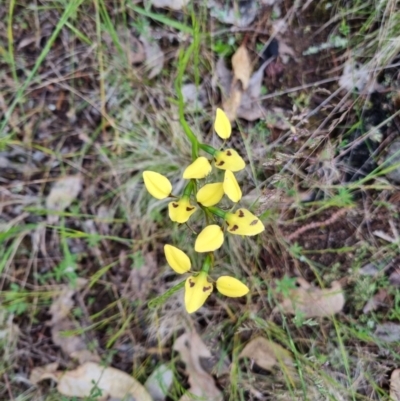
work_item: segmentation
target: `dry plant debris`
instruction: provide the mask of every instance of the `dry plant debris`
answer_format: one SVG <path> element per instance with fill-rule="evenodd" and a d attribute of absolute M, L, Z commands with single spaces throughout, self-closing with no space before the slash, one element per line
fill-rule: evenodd
<path fill-rule="evenodd" d="M 392 372 L 390 382 L 390 396 L 393 401 L 400 401 L 400 369 L 396 369 Z"/>
<path fill-rule="evenodd" d="M 56 370 L 58 365 L 52 364 L 47 366 L 40 371 L 38 370 L 32 372 L 31 377 L 31 381 L 35 384 L 46 379 L 51 379 L 57 382 L 57 389 L 60 394 L 70 397 L 89 397 L 94 394 L 97 394 L 96 399 L 103 401 L 107 400 L 109 396 L 122 401 L 131 395 L 136 401 L 153 401 L 145 388 L 136 380 L 131 376 L 121 370 L 110 367 L 106 367 L 94 362 L 87 362 L 75 369 L 66 372 Z"/>
<path fill-rule="evenodd" d="M 68 208 L 77 197 L 82 190 L 83 180 L 82 176 L 78 175 L 73 176 L 69 176 L 63 177 L 57 180 L 53 185 L 46 199 L 46 208 L 51 211 L 57 212 L 61 212 Z M 59 216 L 51 214 L 48 214 L 48 223 L 53 224 L 57 223 L 59 219 Z"/>
<path fill-rule="evenodd" d="M 343 309 L 345 302 L 344 295 L 341 284 L 337 281 L 333 282 L 330 289 L 323 289 L 313 286 L 303 279 L 298 277 L 297 281 L 299 288 L 289 290 L 289 295 L 278 305 L 274 308 L 273 313 L 280 311 L 285 314 L 290 314 L 303 313 L 305 318 L 330 316 L 337 313 L 338 313 Z"/>
<path fill-rule="evenodd" d="M 68 331 L 76 330 L 78 327 L 71 318 L 71 311 L 74 306 L 73 296 L 87 284 L 87 279 L 78 278 L 74 288 L 70 285 L 65 285 L 60 294 L 54 301 L 50 308 L 50 312 L 52 317 L 49 323 L 51 330 L 53 342 L 62 349 L 63 352 L 70 357 L 77 360 L 81 363 L 88 361 L 100 362 L 99 356 L 94 352 L 88 350 L 87 345 L 83 337 L 79 335 L 68 335 Z"/>
<path fill-rule="evenodd" d="M 168 8 L 174 10 L 180 10 L 186 6 L 188 4 L 190 0 L 151 0 L 151 4 L 155 7 L 162 8 Z"/>
<path fill-rule="evenodd" d="M 256 363 L 257 365 L 266 370 L 271 371 L 273 367 L 277 365 L 286 368 L 293 368 L 293 359 L 290 353 L 280 345 L 274 342 L 261 337 L 256 337 L 247 343 L 239 355 L 239 358 L 247 357 Z"/>
<path fill-rule="evenodd" d="M 221 391 L 217 387 L 212 376 L 207 373 L 202 367 L 200 362 L 200 358 L 210 358 L 212 355 L 196 331 L 190 331 L 181 335 L 174 343 L 174 350 L 179 352 L 181 359 L 185 363 L 190 387 L 187 393 L 180 398 L 180 401 L 186 401 L 197 400 L 200 396 L 210 401 L 219 401 L 223 400 Z"/>
<path fill-rule="evenodd" d="M 150 79 L 154 78 L 162 72 L 163 68 L 165 56 L 158 43 L 153 39 L 148 39 L 151 38 L 151 32 L 146 35 L 141 35 L 139 38 L 143 45 L 146 58 L 145 65 L 148 72 L 148 78 Z"/>

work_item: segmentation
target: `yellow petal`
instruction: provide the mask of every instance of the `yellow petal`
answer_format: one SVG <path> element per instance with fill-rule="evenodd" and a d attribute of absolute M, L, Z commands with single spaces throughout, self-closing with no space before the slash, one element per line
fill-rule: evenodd
<path fill-rule="evenodd" d="M 224 235 L 222 229 L 217 225 L 209 225 L 202 230 L 198 236 L 195 242 L 195 252 L 210 252 L 214 251 L 218 249 L 222 246 L 224 239 Z"/>
<path fill-rule="evenodd" d="M 191 266 L 191 262 L 188 256 L 184 252 L 177 248 L 171 245 L 167 244 L 164 247 L 165 256 L 169 265 L 176 273 L 181 274 L 185 273 L 190 270 Z"/>
<path fill-rule="evenodd" d="M 205 157 L 201 156 L 202 157 L 199 157 L 184 170 L 183 177 L 185 179 L 200 179 L 204 178 L 211 172 L 212 168 L 209 162 Z"/>
<path fill-rule="evenodd" d="M 147 191 L 154 197 L 158 199 L 163 199 L 169 196 L 172 190 L 172 186 L 168 178 L 158 173 L 151 171 L 143 171 L 143 177 L 144 181 Z"/>
<path fill-rule="evenodd" d="M 184 223 L 188 221 L 191 215 L 195 212 L 197 208 L 195 206 L 191 205 L 189 199 L 184 197 L 177 201 L 173 201 L 168 204 L 169 216 L 172 221 L 180 223 Z"/>
<path fill-rule="evenodd" d="M 254 215 L 246 209 L 239 209 L 234 213 L 226 213 L 225 219 L 228 225 L 228 232 L 233 234 L 251 236 L 261 233 L 265 228 L 262 222 Z"/>
<path fill-rule="evenodd" d="M 185 306 L 188 313 L 192 313 L 198 310 L 205 302 L 208 297 L 211 293 L 213 289 L 213 285 L 207 281 L 207 273 L 201 271 L 196 277 L 192 276 L 187 279 L 185 283 Z"/>
<path fill-rule="evenodd" d="M 222 276 L 217 279 L 216 284 L 217 290 L 222 294 L 229 297 L 240 297 L 245 295 L 249 292 L 249 288 L 244 284 L 240 281 L 232 277 L 228 276 Z"/>
<path fill-rule="evenodd" d="M 237 202 L 241 199 L 242 195 L 242 192 L 236 179 L 234 174 L 230 170 L 226 170 L 224 178 L 223 189 L 225 193 L 232 202 Z"/>
<path fill-rule="evenodd" d="M 212 183 L 204 185 L 197 193 L 196 198 L 197 202 L 201 204 L 206 207 L 213 206 L 217 204 L 223 198 L 224 192 L 223 183 L 219 182 L 220 183 Z"/>
<path fill-rule="evenodd" d="M 216 116 L 214 126 L 214 128 L 218 136 L 223 139 L 228 139 L 231 135 L 231 125 L 229 120 L 227 116 L 223 110 L 219 108 L 217 108 L 216 112 Z"/>
<path fill-rule="evenodd" d="M 215 166 L 220 169 L 225 170 L 231 170 L 232 172 L 236 172 L 242 170 L 245 166 L 245 162 L 237 152 L 233 149 L 227 149 L 223 151 L 216 152 L 214 156 L 215 160 Z"/>

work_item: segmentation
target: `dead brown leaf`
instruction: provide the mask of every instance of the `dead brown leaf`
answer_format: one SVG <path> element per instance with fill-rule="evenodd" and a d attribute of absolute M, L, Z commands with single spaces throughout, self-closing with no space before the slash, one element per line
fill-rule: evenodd
<path fill-rule="evenodd" d="M 236 51 L 232 57 L 231 62 L 232 62 L 232 66 L 234 77 L 234 81 L 240 81 L 243 89 L 244 90 L 248 89 L 250 78 L 252 74 L 252 64 L 250 58 L 249 53 L 245 45 L 243 43 Z"/>
<path fill-rule="evenodd" d="M 341 311 L 345 303 L 344 296 L 341 285 L 338 281 L 333 281 L 330 289 L 322 289 L 312 286 L 306 281 L 298 277 L 297 282 L 300 286 L 299 288 L 293 289 L 289 292 L 289 296 L 273 309 L 273 313 L 280 311 L 286 314 L 290 314 L 294 315 L 298 312 L 303 313 L 305 318 L 316 317 L 323 317 L 335 314 Z"/>
<path fill-rule="evenodd" d="M 34 385 L 38 384 L 41 381 L 47 379 L 53 379 L 55 376 L 55 372 L 57 371 L 59 364 L 56 362 L 42 366 L 33 368 L 31 372 L 29 378 L 29 382 L 33 384 Z"/>
<path fill-rule="evenodd" d="M 188 4 L 189 0 L 151 0 L 151 4 L 155 7 L 160 8 L 168 8 L 174 10 L 180 10 L 186 6 Z"/>
<path fill-rule="evenodd" d="M 369 299 L 363 309 L 363 313 L 367 313 L 371 311 L 375 311 L 377 309 L 381 306 L 383 306 L 387 305 L 388 295 L 388 293 L 386 289 L 380 289 L 370 300 Z"/>
<path fill-rule="evenodd" d="M 145 64 L 148 71 L 148 78 L 151 79 L 159 75 L 163 68 L 164 62 L 165 57 L 163 52 L 157 42 L 154 40 L 149 39 L 150 36 L 141 35 L 139 39 L 142 43 L 144 47 L 146 58 Z"/>
<path fill-rule="evenodd" d="M 293 361 L 290 352 L 285 349 L 280 345 L 272 341 L 266 339 L 262 337 L 257 337 L 248 342 L 239 355 L 239 358 L 247 357 L 253 361 L 259 366 L 264 369 L 270 371 L 274 366 L 278 364 L 282 366 L 287 366 L 292 367 Z"/>
<path fill-rule="evenodd" d="M 81 176 L 77 175 L 73 176 L 69 176 L 63 177 L 54 183 L 51 189 L 49 194 L 46 199 L 46 209 L 53 211 L 61 212 L 68 208 L 80 193 L 82 188 L 83 180 Z M 57 223 L 60 216 L 48 214 L 48 223 L 53 224 Z"/>
<path fill-rule="evenodd" d="M 90 397 L 94 388 L 98 389 L 102 392 L 99 400 L 105 400 L 109 397 L 113 397 L 121 400 L 131 396 L 137 401 L 152 401 L 152 400 L 146 389 L 135 379 L 123 371 L 110 367 L 106 367 L 94 362 L 87 362 L 73 370 L 65 372 L 54 370 L 55 364 L 48 365 L 40 369 L 33 370 L 31 374 L 32 383 L 37 383 L 42 380 L 47 379 L 51 379 L 58 382 L 57 389 L 61 394 L 70 397 Z"/>
<path fill-rule="evenodd" d="M 191 331 L 180 336 L 174 343 L 174 350 L 179 352 L 182 360 L 185 364 L 187 373 L 189 377 L 189 381 L 190 387 L 187 393 L 180 398 L 180 401 L 187 401 L 196 400 L 203 396 L 208 401 L 218 401 L 222 400 L 222 394 L 215 384 L 213 377 L 208 374 L 202 367 L 200 362 L 200 358 L 211 358 L 211 353 L 199 336 L 196 331 Z"/>
<path fill-rule="evenodd" d="M 392 372 L 390 382 L 390 396 L 393 401 L 400 401 L 400 369 L 396 369 Z"/>
<path fill-rule="evenodd" d="M 81 363 L 88 361 L 94 361 L 99 362 L 100 360 L 99 356 L 95 353 L 88 350 L 86 343 L 83 337 L 78 335 L 68 335 L 67 332 L 78 328 L 74 321 L 71 320 L 70 313 L 74 305 L 73 296 L 86 285 L 87 281 L 86 279 L 78 278 L 75 289 L 67 285 L 66 285 L 57 298 L 53 302 L 50 308 L 50 312 L 52 317 L 49 323 L 51 327 L 52 339 L 54 343 L 61 348 L 64 353 L 72 358 L 76 359 Z"/>

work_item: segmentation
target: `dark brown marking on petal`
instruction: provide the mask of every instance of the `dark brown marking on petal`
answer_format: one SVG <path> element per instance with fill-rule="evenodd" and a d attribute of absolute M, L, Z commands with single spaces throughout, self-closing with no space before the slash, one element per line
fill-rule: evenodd
<path fill-rule="evenodd" d="M 238 213 L 239 211 L 238 216 L 239 217 L 241 218 L 244 217 L 245 214 L 244 214 L 243 210 L 239 210 Z"/>
<path fill-rule="evenodd" d="M 227 150 L 226 153 L 227 156 L 231 156 L 232 154 L 230 150 Z"/>
<path fill-rule="evenodd" d="M 203 292 L 206 292 L 212 288 L 213 287 L 209 286 L 207 287 L 203 287 Z"/>
<path fill-rule="evenodd" d="M 253 226 L 257 224 L 258 223 L 258 219 L 253 220 L 250 224 L 250 226 Z"/>
<path fill-rule="evenodd" d="M 177 203 L 172 203 L 172 206 L 175 208 L 179 207 L 179 204 Z"/>
<path fill-rule="evenodd" d="M 195 283 L 189 279 L 189 284 L 191 288 L 194 287 Z"/>
<path fill-rule="evenodd" d="M 230 227 L 230 231 L 232 232 L 236 231 L 239 227 L 238 225 L 234 225 L 231 229 Z"/>
<path fill-rule="evenodd" d="M 226 163 L 223 161 L 219 161 L 221 162 L 217 163 L 217 166 L 221 166 Z"/>
<path fill-rule="evenodd" d="M 195 209 L 195 207 L 186 207 L 186 211 L 190 212 L 191 211 Z"/>

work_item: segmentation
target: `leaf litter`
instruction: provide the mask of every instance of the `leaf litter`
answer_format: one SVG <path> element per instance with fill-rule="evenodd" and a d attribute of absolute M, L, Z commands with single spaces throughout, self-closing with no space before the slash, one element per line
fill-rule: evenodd
<path fill-rule="evenodd" d="M 277 365 L 281 366 L 284 369 L 288 368 L 291 370 L 293 366 L 293 359 L 289 351 L 288 351 L 280 345 L 263 337 L 256 337 L 247 343 L 239 355 L 239 358 L 247 357 L 265 370 L 270 371 Z"/>
<path fill-rule="evenodd" d="M 305 318 L 330 316 L 339 313 L 343 309 L 345 302 L 344 294 L 340 282 L 336 281 L 332 282 L 330 289 L 322 289 L 311 285 L 305 280 L 299 277 L 297 281 L 299 288 L 289 290 L 288 296 L 284 297 L 283 301 L 273 309 L 273 313 L 281 312 L 285 314 L 289 314 L 294 315 L 301 312 Z"/>
<path fill-rule="evenodd" d="M 204 370 L 200 362 L 200 358 L 210 358 L 212 355 L 210 351 L 206 346 L 195 330 L 182 334 L 175 342 L 173 348 L 175 351 L 179 352 L 180 357 L 186 366 L 186 370 L 190 387 L 187 393 L 182 396 L 179 401 L 187 401 L 196 400 L 200 397 L 203 397 L 209 401 L 222 401 L 223 397 L 221 392 L 217 387 L 212 376 Z"/>

